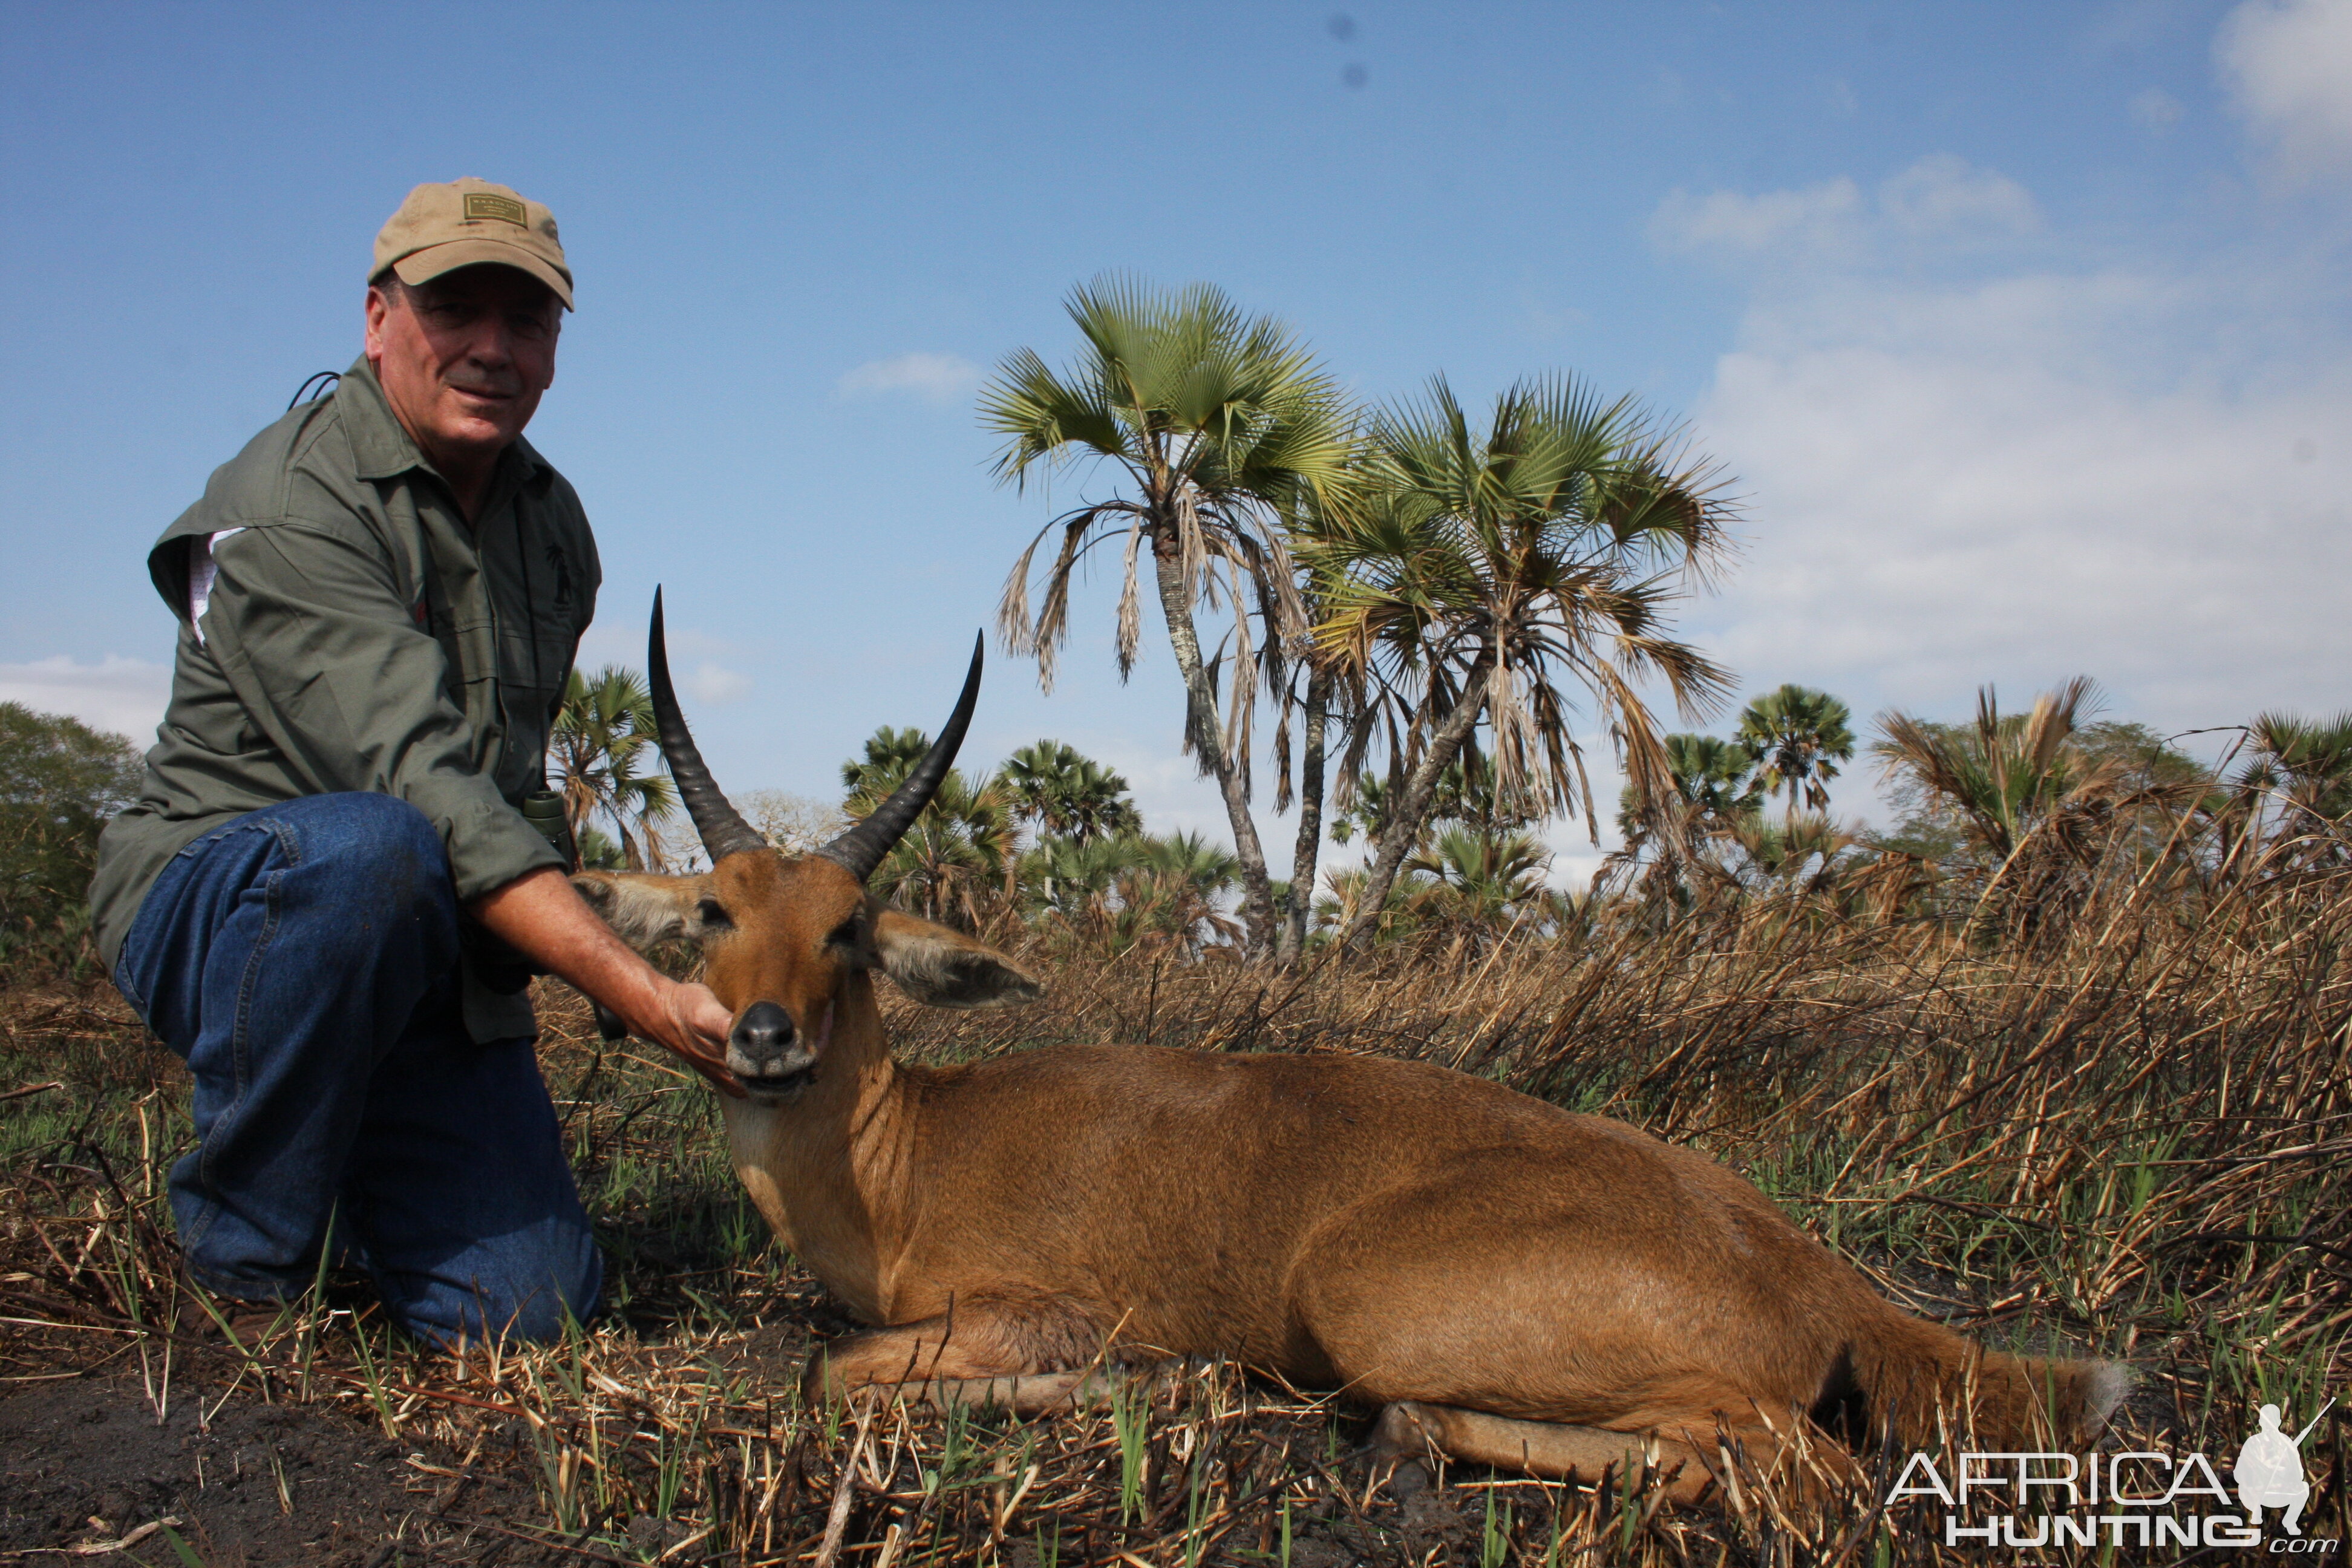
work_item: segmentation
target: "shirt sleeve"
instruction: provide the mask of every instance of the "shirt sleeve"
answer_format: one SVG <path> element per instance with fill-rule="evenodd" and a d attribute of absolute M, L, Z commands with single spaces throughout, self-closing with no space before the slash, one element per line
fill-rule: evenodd
<path fill-rule="evenodd" d="M 562 867 L 560 855 L 504 799 L 473 757 L 473 737 L 464 713 L 447 696 L 448 665 L 440 643 L 415 621 L 396 566 L 380 548 L 334 529 L 289 521 L 214 539 L 216 573 L 204 614 L 203 635 L 249 717 L 313 793 L 370 792 L 395 795 L 416 806 L 438 829 L 449 857 L 457 897 L 462 901 L 493 890 L 540 867 Z"/>

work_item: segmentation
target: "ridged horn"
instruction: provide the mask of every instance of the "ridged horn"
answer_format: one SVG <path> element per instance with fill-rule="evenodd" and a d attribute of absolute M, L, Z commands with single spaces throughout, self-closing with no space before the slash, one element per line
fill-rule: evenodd
<path fill-rule="evenodd" d="M 974 651 L 959 700 L 944 729 L 907 778 L 871 815 L 815 853 L 847 868 L 864 882 L 929 803 L 952 765 L 976 705 L 983 662 L 984 636 L 976 637 Z"/>
<path fill-rule="evenodd" d="M 732 806 L 716 784 L 701 757 L 677 703 L 667 657 L 662 592 L 657 585 L 651 616 L 648 653 L 649 678 L 659 742 L 679 795 L 714 866 L 729 855 L 751 851 L 772 851 L 772 847 Z"/>

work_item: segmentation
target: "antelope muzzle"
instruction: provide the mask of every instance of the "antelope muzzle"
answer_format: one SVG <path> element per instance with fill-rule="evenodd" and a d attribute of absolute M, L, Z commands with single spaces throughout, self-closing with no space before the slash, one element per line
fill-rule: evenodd
<path fill-rule="evenodd" d="M 801 1035 L 786 1009 L 775 1002 L 762 1000 L 749 1005 L 736 1020 L 728 1040 L 727 1066 L 760 1092 L 796 1087 L 812 1074 L 821 1053 L 820 1045 Z"/>

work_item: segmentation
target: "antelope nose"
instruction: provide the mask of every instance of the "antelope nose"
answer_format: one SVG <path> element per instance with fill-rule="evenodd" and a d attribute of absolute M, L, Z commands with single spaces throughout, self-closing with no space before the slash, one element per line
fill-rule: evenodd
<path fill-rule="evenodd" d="M 729 1065 L 736 1072 L 755 1077 L 770 1076 L 784 1070 L 784 1058 L 794 1040 L 795 1029 L 790 1016 L 781 1005 L 770 1001 L 760 1001 L 748 1007 L 735 1024 L 730 1035 Z"/>
<path fill-rule="evenodd" d="M 730 1043 L 754 1058 L 779 1054 L 793 1040 L 794 1027 L 789 1014 L 780 1005 L 771 1001 L 760 1001 L 747 1008 L 731 1031 Z"/>

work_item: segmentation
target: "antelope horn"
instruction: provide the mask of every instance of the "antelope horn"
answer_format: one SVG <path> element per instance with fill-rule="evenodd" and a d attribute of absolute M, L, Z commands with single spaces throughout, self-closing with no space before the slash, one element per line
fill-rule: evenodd
<path fill-rule="evenodd" d="M 951 766 L 975 707 L 982 668 L 983 637 L 976 637 L 974 652 L 959 700 L 944 730 L 907 778 L 873 813 L 816 853 L 847 868 L 862 881 L 869 876 L 929 804 Z"/>
<path fill-rule="evenodd" d="M 649 677 L 659 742 L 680 797 L 713 864 L 732 854 L 772 850 L 766 839 L 741 818 L 717 786 L 700 755 L 677 701 L 667 657 L 662 594 L 657 586 L 652 612 L 648 652 Z"/>

